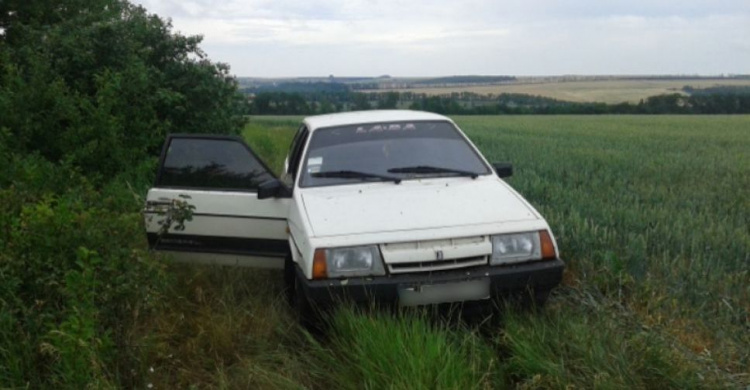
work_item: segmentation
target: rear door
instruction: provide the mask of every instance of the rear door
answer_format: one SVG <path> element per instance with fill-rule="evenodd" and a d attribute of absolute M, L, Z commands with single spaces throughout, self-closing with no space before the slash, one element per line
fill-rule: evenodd
<path fill-rule="evenodd" d="M 234 265 L 268 268 L 282 268 L 288 250 L 287 219 L 290 198 L 257 199 L 257 191 L 260 184 L 276 177 L 240 137 L 197 135 L 170 135 L 165 142 L 154 187 L 149 190 L 144 215 L 149 244 L 152 249 L 173 255 L 174 259 L 182 262 Z M 185 215 L 192 215 L 190 220 L 181 221 Z"/>

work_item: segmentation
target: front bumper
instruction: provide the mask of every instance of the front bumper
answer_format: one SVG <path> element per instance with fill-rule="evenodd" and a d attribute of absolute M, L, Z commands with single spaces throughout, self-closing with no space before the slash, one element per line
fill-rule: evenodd
<path fill-rule="evenodd" d="M 443 284 L 483 279 L 490 279 L 490 297 L 494 298 L 530 289 L 539 290 L 548 290 L 558 285 L 562 279 L 564 264 L 562 260 L 557 259 L 505 266 L 485 266 L 477 268 L 417 274 L 408 274 L 342 279 L 307 280 L 298 267 L 297 276 L 302 295 L 314 304 L 323 307 L 345 300 L 361 303 L 375 302 L 386 305 L 398 304 L 399 290 L 407 286 Z"/>

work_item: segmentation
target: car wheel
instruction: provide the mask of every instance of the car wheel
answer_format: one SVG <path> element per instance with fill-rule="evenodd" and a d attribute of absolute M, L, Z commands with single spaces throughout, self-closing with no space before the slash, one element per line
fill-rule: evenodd
<path fill-rule="evenodd" d="M 294 307 L 295 303 L 295 292 L 296 288 L 295 279 L 296 279 L 295 270 L 296 265 L 293 260 L 291 253 L 288 253 L 285 259 L 283 275 L 284 281 L 284 292 L 285 298 L 287 302 L 290 306 Z"/>
<path fill-rule="evenodd" d="M 545 305 L 548 299 L 550 293 L 550 289 L 536 289 L 530 288 L 522 292 L 518 292 L 514 295 L 510 297 L 509 303 L 518 308 L 524 311 L 542 309 Z"/>
<path fill-rule="evenodd" d="M 304 295 L 304 291 L 298 278 L 295 275 L 294 280 L 294 299 L 293 305 L 297 319 L 301 326 L 303 327 L 311 333 L 318 334 L 321 332 L 321 320 L 317 310 L 307 296 Z"/>
<path fill-rule="evenodd" d="M 538 289 L 533 291 L 533 298 L 531 303 L 534 307 L 539 309 L 543 308 L 547 301 L 549 297 L 550 293 L 550 289 Z"/>

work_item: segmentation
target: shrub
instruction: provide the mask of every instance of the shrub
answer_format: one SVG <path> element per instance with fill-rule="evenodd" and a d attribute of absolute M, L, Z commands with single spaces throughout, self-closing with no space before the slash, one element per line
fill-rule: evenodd
<path fill-rule="evenodd" d="M 57 166 L 35 156 L 21 157 L 6 155 L 7 170 L 0 176 L 0 300 L 0 382 L 3 386 L 46 385 L 77 387 L 89 384 L 99 387 L 111 384 L 124 369 L 136 369 L 136 355 L 129 347 L 129 329 L 137 319 L 151 308 L 165 283 L 161 265 L 149 256 L 145 249 L 135 199 L 128 193 L 119 194 L 119 199 L 104 197 L 75 170 Z"/>
<path fill-rule="evenodd" d="M 157 153 L 166 134 L 171 132 L 194 133 L 238 133 L 243 122 L 242 115 L 245 103 L 227 66 L 209 61 L 199 47 L 201 37 L 187 37 L 171 32 L 171 24 L 124 0 L 99 0 L 87 2 L 66 2 L 61 6 L 54 2 L 32 5 L 13 1 L 0 3 L 0 28 L 5 31 L 0 37 L 0 125 L 10 136 L 6 140 L 15 151 L 36 153 L 53 162 L 66 162 L 92 177 L 109 178 Z"/>

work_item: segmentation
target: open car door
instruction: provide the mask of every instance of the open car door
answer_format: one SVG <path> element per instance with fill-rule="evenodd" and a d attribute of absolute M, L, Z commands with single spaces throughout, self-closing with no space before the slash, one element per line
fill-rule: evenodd
<path fill-rule="evenodd" d="M 176 261 L 272 268 L 283 268 L 284 257 L 288 250 L 287 221 L 289 198 L 258 199 L 257 192 L 261 183 L 276 178 L 268 168 L 239 137 L 204 135 L 169 135 L 166 141 L 161 156 L 155 186 L 148 191 L 144 215 L 149 245 L 152 249 L 170 253 Z M 181 217 L 190 214 L 193 219 L 180 222 Z"/>

